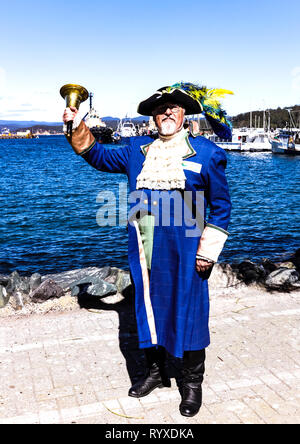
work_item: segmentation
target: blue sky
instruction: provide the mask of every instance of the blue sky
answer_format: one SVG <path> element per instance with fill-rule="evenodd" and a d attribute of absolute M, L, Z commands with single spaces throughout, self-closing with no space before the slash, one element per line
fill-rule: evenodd
<path fill-rule="evenodd" d="M 0 119 L 60 121 L 64 106 L 63 100 L 59 95 L 59 88 L 66 83 L 79 83 L 94 93 L 94 105 L 102 116 L 123 116 L 127 114 L 135 117 L 138 103 L 154 92 L 157 88 L 183 80 L 233 90 L 235 95 L 222 100 L 224 108 L 232 115 L 254 109 L 300 104 L 300 56 L 299 33 L 300 1 L 267 0 L 189 1 L 154 0 L 145 2 L 134 0 L 86 1 L 72 0 L 58 1 L 14 0 L 9 2 L 1 0 Z M 89 106 L 86 102 L 80 109 L 83 114 Z"/>

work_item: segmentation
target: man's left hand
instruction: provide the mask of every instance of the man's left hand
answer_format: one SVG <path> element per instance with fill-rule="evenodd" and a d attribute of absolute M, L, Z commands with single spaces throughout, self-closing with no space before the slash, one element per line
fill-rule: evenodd
<path fill-rule="evenodd" d="M 213 263 L 202 259 L 196 259 L 196 268 L 197 272 L 204 272 L 210 269 L 213 265 Z"/>

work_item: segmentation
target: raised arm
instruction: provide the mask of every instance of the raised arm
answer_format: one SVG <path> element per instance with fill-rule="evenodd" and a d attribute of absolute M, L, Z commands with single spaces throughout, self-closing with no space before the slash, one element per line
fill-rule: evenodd
<path fill-rule="evenodd" d="M 101 171 L 115 173 L 126 173 L 131 146 L 127 146 L 116 149 L 107 149 L 101 143 L 96 142 L 95 138 L 89 129 L 79 117 L 78 112 L 75 108 L 66 108 L 63 115 L 64 124 L 71 120 L 73 121 L 73 131 L 71 136 L 67 135 L 64 130 L 66 137 L 76 154 L 80 155 L 93 167 Z"/>

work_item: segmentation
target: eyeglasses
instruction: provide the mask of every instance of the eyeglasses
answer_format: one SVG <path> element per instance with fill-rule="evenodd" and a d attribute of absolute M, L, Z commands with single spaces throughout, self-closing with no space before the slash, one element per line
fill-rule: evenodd
<path fill-rule="evenodd" d="M 153 114 L 156 115 L 160 114 L 164 114 L 167 109 L 170 109 L 172 113 L 177 113 L 179 112 L 181 108 L 179 105 L 173 104 L 163 104 L 165 105 L 161 105 L 154 109 Z"/>

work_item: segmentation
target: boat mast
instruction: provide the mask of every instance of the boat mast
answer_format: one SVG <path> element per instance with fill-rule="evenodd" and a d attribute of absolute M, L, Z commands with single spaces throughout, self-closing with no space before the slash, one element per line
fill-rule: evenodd
<path fill-rule="evenodd" d="M 89 93 L 90 105 L 90 112 L 92 109 L 92 103 L 93 93 L 91 92 Z"/>

